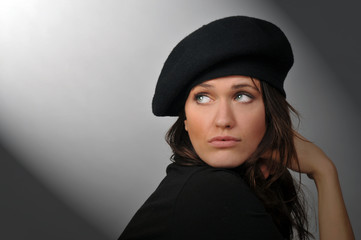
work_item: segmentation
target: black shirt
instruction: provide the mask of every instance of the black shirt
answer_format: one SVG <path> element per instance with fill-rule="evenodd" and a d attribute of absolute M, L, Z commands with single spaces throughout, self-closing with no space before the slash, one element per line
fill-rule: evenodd
<path fill-rule="evenodd" d="M 173 163 L 167 167 L 167 175 L 154 192 L 137 212 L 118 240 L 145 239 L 166 240 L 205 239 L 209 240 L 218 239 L 226 240 L 253 239 L 283 239 L 271 217 L 265 210 L 263 205 L 253 193 L 238 174 L 230 169 L 213 168 L 207 165 L 201 166 L 183 166 Z"/>

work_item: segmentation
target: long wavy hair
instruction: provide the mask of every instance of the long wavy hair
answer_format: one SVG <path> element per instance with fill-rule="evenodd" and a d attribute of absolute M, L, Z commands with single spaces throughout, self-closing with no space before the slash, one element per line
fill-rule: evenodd
<path fill-rule="evenodd" d="M 300 181 L 295 181 L 287 168 L 294 160 L 298 165 L 298 159 L 293 140 L 294 136 L 294 131 L 292 126 L 291 113 L 298 117 L 298 113 L 275 88 L 260 80 L 262 95 L 265 107 L 266 123 L 266 131 L 264 136 L 256 150 L 245 163 L 235 169 L 245 181 L 264 205 L 266 210 L 271 216 L 277 227 L 285 239 L 291 239 L 297 235 L 300 240 L 309 239 L 313 237 L 308 228 L 308 222 L 306 208 L 306 203 Z M 186 117 L 183 109 L 174 125 L 169 130 L 166 135 L 166 140 L 173 152 L 171 159 L 175 163 L 183 165 L 203 165 L 205 164 L 197 154 L 193 147 L 187 132 L 185 130 L 184 121 Z M 260 168 L 261 165 L 267 165 L 270 174 L 266 179 Z"/>

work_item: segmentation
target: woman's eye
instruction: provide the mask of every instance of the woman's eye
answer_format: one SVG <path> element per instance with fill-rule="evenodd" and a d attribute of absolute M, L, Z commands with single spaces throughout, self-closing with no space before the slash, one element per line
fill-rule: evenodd
<path fill-rule="evenodd" d="M 206 103 L 210 102 L 211 99 L 207 96 L 205 95 L 196 95 L 195 98 L 197 103 Z"/>
<path fill-rule="evenodd" d="M 235 100 L 239 102 L 242 102 L 247 103 L 251 101 L 252 99 L 253 98 L 245 94 L 241 93 L 240 93 L 236 95 Z"/>

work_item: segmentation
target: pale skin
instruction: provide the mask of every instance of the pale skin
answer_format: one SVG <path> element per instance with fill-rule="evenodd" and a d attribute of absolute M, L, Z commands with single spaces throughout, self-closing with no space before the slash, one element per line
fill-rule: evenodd
<path fill-rule="evenodd" d="M 244 150 L 255 149 L 261 140 L 265 131 L 264 110 L 264 106 L 261 93 L 256 90 L 261 88 L 258 80 L 252 81 L 250 77 L 240 76 L 228 76 L 207 81 L 191 90 L 185 105 L 186 119 L 184 123 L 197 154 L 208 164 L 214 167 L 235 167 L 241 165 L 251 153 Z M 299 133 L 295 132 L 294 140 L 299 162 L 299 166 L 294 162 L 288 167 L 292 170 L 306 174 L 314 180 L 318 191 L 319 231 L 321 240 L 353 240 L 354 236 L 343 198 L 336 168 L 333 163 L 319 147 L 302 137 Z M 211 138 L 218 137 L 229 136 L 229 143 L 226 138 L 211 143 Z M 266 164 L 260 168 L 267 179 L 269 174 Z M 223 159 L 228 159 L 225 163 Z"/>

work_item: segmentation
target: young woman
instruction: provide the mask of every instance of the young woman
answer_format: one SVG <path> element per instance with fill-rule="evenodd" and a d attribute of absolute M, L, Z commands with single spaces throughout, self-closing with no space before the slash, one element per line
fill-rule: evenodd
<path fill-rule="evenodd" d="M 320 239 L 354 239 L 351 226 L 343 200 L 335 166 L 329 158 L 315 145 L 305 139 L 292 129 L 290 112 L 297 112 L 286 102 L 283 82 L 293 63 L 292 49 L 286 37 L 278 27 L 266 21 L 249 17 L 237 16 L 222 19 L 209 23 L 184 38 L 173 50 L 165 63 L 158 81 L 153 101 L 153 113 L 158 116 L 178 116 L 178 119 L 168 132 L 166 138 L 173 151 L 172 162 L 167 169 L 167 175 L 156 190 L 134 216 L 119 239 L 256 239 L 309 239 L 313 236 L 308 231 L 307 216 L 299 184 L 293 180 L 288 168 L 309 175 L 315 182 L 318 190 Z"/>

